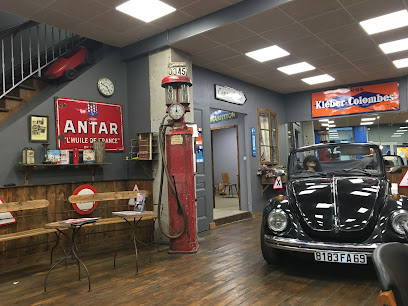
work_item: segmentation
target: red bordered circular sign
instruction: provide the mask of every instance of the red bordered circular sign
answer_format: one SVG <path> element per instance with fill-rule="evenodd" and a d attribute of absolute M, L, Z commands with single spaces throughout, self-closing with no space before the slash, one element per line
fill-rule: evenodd
<path fill-rule="evenodd" d="M 0 213 L 0 226 L 15 223 L 17 222 L 17 220 L 12 212 L 6 212 L 4 213 Z M 0 199 L 0 204 L 3 204 L 4 202 L 1 197 Z"/>
<path fill-rule="evenodd" d="M 77 213 L 82 215 L 89 214 L 94 211 L 98 204 L 98 200 L 93 202 L 73 203 L 72 204 L 72 205 L 74 209 Z M 80 195 L 95 194 L 98 192 L 97 191 L 94 187 L 90 185 L 85 184 L 76 188 L 74 192 L 73 191 L 73 195 Z"/>

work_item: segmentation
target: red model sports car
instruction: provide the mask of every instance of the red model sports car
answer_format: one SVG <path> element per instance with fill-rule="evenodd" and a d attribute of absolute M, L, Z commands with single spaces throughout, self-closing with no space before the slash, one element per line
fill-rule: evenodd
<path fill-rule="evenodd" d="M 77 76 L 77 71 L 74 69 L 83 63 L 91 64 L 95 61 L 93 57 L 88 50 L 88 49 L 82 46 L 79 46 L 66 53 L 61 57 L 57 59 L 54 63 L 53 62 L 45 73 L 45 77 L 51 79 L 55 79 L 60 77 L 64 75 L 67 80 L 74 80 Z"/>

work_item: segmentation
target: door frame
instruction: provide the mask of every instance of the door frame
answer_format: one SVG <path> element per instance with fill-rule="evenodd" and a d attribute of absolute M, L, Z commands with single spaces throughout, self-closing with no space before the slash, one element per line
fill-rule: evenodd
<path fill-rule="evenodd" d="M 234 125 L 230 126 L 226 126 L 210 128 L 211 132 L 211 153 L 212 169 L 212 173 L 213 203 L 213 208 L 215 208 L 215 194 L 216 190 L 214 190 L 215 185 L 214 174 L 214 168 L 213 141 L 213 131 L 216 130 L 235 128 L 236 130 L 236 138 L 237 152 L 238 182 L 238 192 L 239 206 L 239 210 L 241 210 L 241 199 L 240 194 L 241 190 L 240 185 L 240 168 L 239 147 L 238 126 L 239 125 Z"/>

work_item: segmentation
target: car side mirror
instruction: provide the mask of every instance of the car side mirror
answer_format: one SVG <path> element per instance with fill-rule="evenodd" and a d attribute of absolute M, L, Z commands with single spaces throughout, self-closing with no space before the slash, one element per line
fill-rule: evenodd
<path fill-rule="evenodd" d="M 389 171 L 387 172 L 393 174 L 402 173 L 402 167 L 398 166 L 394 166 L 396 167 L 391 167 Z"/>

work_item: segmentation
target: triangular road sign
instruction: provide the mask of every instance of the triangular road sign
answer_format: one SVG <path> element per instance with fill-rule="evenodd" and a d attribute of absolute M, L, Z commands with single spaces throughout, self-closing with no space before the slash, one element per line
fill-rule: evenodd
<path fill-rule="evenodd" d="M 129 198 L 128 205 L 130 205 L 134 206 L 135 204 L 135 200 L 136 200 L 135 198 L 131 198 L 130 200 Z M 139 185 L 137 184 L 135 184 L 133 188 L 133 191 L 137 191 L 140 190 Z"/>
<path fill-rule="evenodd" d="M 400 187 L 408 187 L 408 171 L 407 169 L 404 175 L 399 184 Z"/>
<path fill-rule="evenodd" d="M 282 189 L 283 187 L 281 176 L 277 176 L 274 182 L 273 189 Z"/>
<path fill-rule="evenodd" d="M 4 213 L 0 213 L 0 226 L 9 224 L 16 223 L 17 220 L 16 219 L 12 212 L 6 212 Z M 0 204 L 4 203 L 4 202 L 0 197 Z"/>

